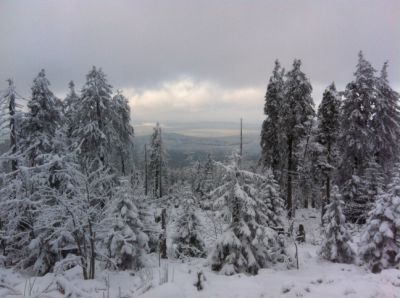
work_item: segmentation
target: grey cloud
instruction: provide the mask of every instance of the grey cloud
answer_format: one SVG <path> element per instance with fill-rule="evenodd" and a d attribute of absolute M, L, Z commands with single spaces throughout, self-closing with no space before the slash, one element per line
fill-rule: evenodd
<path fill-rule="evenodd" d="M 45 68 L 56 92 L 64 93 L 68 80 L 75 79 L 78 85 L 83 83 L 85 75 L 92 65 L 102 66 L 115 88 L 136 88 L 159 89 L 164 83 L 185 76 L 201 81 L 212 81 L 227 89 L 248 88 L 265 88 L 275 58 L 279 58 L 286 68 L 290 68 L 294 57 L 303 59 L 303 69 L 316 87 L 315 100 L 319 101 L 322 87 L 335 80 L 340 87 L 351 79 L 357 59 L 357 52 L 361 49 L 377 69 L 386 59 L 390 60 L 389 77 L 394 86 L 400 86 L 400 25 L 400 1 L 347 0 L 325 1 L 310 0 L 274 1 L 195 1 L 161 1 L 135 1 L 77 0 L 37 1 L 1 0 L 0 5 L 0 89 L 6 77 L 13 76 L 21 92 L 27 94 L 33 78 L 41 68 Z"/>

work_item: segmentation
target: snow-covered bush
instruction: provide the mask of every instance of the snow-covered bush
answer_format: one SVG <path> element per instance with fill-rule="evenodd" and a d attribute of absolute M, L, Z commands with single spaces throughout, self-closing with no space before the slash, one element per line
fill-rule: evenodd
<path fill-rule="evenodd" d="M 320 256 L 325 259 L 333 262 L 344 263 L 351 263 L 354 259 L 355 254 L 350 245 L 351 237 L 346 228 L 346 221 L 343 212 L 343 206 L 344 204 L 338 191 L 338 187 L 334 186 L 332 190 L 331 201 L 326 208 L 326 212 L 323 219 L 326 225 L 323 236 L 324 237 L 320 251 Z"/>
<path fill-rule="evenodd" d="M 365 229 L 362 234 L 361 238 L 359 251 L 360 257 L 374 273 L 379 273 L 382 269 L 391 268 L 399 268 L 400 262 L 400 164 L 397 164 L 393 173 L 392 180 L 388 187 L 388 192 L 380 195 L 369 215 Z"/>

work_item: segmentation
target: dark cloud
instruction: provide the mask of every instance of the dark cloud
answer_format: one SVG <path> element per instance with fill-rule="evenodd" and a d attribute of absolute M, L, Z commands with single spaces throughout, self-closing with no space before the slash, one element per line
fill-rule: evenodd
<path fill-rule="evenodd" d="M 77 0 L 37 1 L 1 0 L 0 5 L 0 83 L 10 76 L 14 77 L 21 93 L 28 94 L 31 81 L 41 68 L 45 68 L 56 92 L 64 93 L 68 80 L 75 79 L 78 85 L 83 83 L 85 75 L 92 65 L 102 66 L 114 86 L 118 88 L 158 90 L 163 88 L 165 82 L 175 82 L 183 77 L 202 82 L 213 82 L 221 88 L 236 90 L 243 88 L 253 88 L 264 89 L 275 58 L 279 58 L 285 67 L 289 68 L 294 57 L 302 58 L 304 70 L 316 87 L 315 97 L 320 97 L 323 87 L 334 81 L 341 87 L 352 78 L 357 58 L 357 52 L 361 49 L 377 69 L 386 59 L 390 60 L 389 78 L 396 87 L 400 85 L 400 1 L 377 1 L 358 0 L 324 1 L 206 1 L 189 0 L 175 1 L 145 1 Z M 262 110 L 262 91 L 259 104 Z M 155 119 L 159 116 L 155 110 Z"/>

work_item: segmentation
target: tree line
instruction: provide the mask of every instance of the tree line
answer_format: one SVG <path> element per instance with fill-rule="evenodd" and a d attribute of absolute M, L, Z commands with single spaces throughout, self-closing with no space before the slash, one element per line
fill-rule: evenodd
<path fill-rule="evenodd" d="M 102 70 L 92 67 L 80 92 L 76 92 L 74 83 L 70 81 L 68 95 L 63 101 L 54 96 L 44 70 L 34 79 L 29 100 L 20 96 L 11 79 L 8 87 L 1 95 L 2 125 L 9 141 L 9 150 L 1 156 L 2 166 L 0 185 L 0 246 L 4 265 L 30 270 L 39 275 L 49 272 L 61 272 L 75 266 L 81 266 L 83 279 L 94 279 L 97 269 L 134 270 L 147 266 L 146 259 L 152 253 L 164 258 L 208 257 L 212 269 L 227 275 L 243 272 L 256 275 L 259 269 L 283 263 L 289 268 L 294 266 L 295 258 L 286 248 L 295 240 L 284 213 L 292 220 L 298 207 L 320 207 L 324 232 L 320 256 L 335 262 L 354 262 L 357 255 L 375 271 L 394 266 L 399 262 L 398 230 L 399 178 L 398 153 L 399 124 L 398 94 L 389 86 L 386 62 L 379 76 L 360 52 L 354 80 L 347 85 L 345 91 L 337 91 L 333 82 L 325 91 L 317 113 L 314 109 L 311 83 L 301 69 L 301 61 L 296 59 L 291 70 L 286 73 L 277 60 L 267 87 L 264 111 L 267 117 L 261 128 L 261 157 L 258 167 L 243 162 L 241 154 L 234 153 L 224 162 L 215 162 L 210 154 L 205 162 L 195 161 L 189 166 L 176 170 L 168 168 L 168 155 L 162 139 L 162 127 L 157 122 L 144 153 L 145 161 L 142 167 L 135 157 L 134 135 L 128 102 L 120 90 L 114 91 Z M 352 251 L 347 221 L 363 224 L 360 252 Z M 21 100 L 26 101 L 26 110 L 22 110 Z"/>

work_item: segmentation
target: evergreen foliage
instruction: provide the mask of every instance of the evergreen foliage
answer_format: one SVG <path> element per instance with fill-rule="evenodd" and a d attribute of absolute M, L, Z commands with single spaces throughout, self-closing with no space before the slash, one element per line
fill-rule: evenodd
<path fill-rule="evenodd" d="M 286 74 L 286 78 L 284 90 L 284 99 L 281 112 L 281 120 L 284 137 L 286 144 L 287 168 L 286 177 L 287 179 L 286 184 L 287 188 L 286 201 L 286 206 L 289 218 L 291 218 L 293 209 L 293 181 L 297 172 L 297 164 L 298 162 L 296 154 L 300 142 L 310 131 L 309 127 L 312 127 L 312 119 L 315 113 L 313 100 L 311 96 L 312 87 L 307 77 L 301 70 L 301 61 L 296 59 L 293 64 L 293 68 Z"/>
<path fill-rule="evenodd" d="M 325 259 L 333 262 L 344 263 L 350 263 L 354 261 L 355 254 L 350 245 L 351 237 L 346 227 L 346 221 L 343 212 L 343 206 L 344 204 L 338 191 L 338 187 L 334 186 L 332 190 L 331 202 L 326 207 L 326 212 L 324 216 L 324 219 L 326 226 L 324 230 L 322 245 L 320 251 L 320 256 Z"/>
<path fill-rule="evenodd" d="M 110 212 L 109 219 L 111 222 L 111 229 L 108 234 L 105 241 L 109 254 L 109 258 L 112 259 L 117 268 L 122 270 L 131 269 L 137 270 L 145 265 L 144 257 L 147 250 L 148 237 L 143 231 L 144 228 L 140 218 L 140 212 L 136 206 L 130 181 L 121 177 L 120 184 L 117 188 L 114 196 L 114 200 L 110 203 Z"/>
<path fill-rule="evenodd" d="M 198 208 L 196 200 L 189 186 L 185 185 L 178 185 L 177 194 L 179 197 L 179 209 L 175 225 L 175 233 L 173 237 L 176 248 L 175 253 L 178 258 L 189 257 L 205 257 L 205 245 L 200 234 L 201 223 L 196 212 Z"/>
<path fill-rule="evenodd" d="M 260 268 L 264 268 L 282 259 L 282 255 L 285 254 L 282 240 L 275 231 L 281 227 L 279 216 L 282 215 L 283 205 L 276 183 L 270 173 L 267 177 L 241 170 L 235 165 L 231 167 L 225 167 L 227 180 L 225 184 L 213 191 L 217 198 L 215 203 L 218 207 L 223 208 L 223 215 L 227 222 L 225 230 L 219 239 L 215 242 L 211 256 L 212 269 L 224 274 L 229 275 L 240 272 L 245 272 L 256 275 Z"/>
<path fill-rule="evenodd" d="M 392 175 L 391 183 L 388 186 L 388 191 L 378 196 L 373 208 L 370 212 L 368 218 L 367 223 L 361 236 L 359 252 L 361 258 L 374 273 L 379 273 L 382 269 L 391 268 L 399 268 L 400 264 L 400 206 L 400 165 L 397 164 Z"/>
<path fill-rule="evenodd" d="M 277 172 L 281 170 L 281 166 L 283 159 L 282 149 L 283 145 L 281 126 L 281 111 L 283 103 L 284 89 L 284 69 L 282 69 L 278 60 L 276 60 L 274 69 L 272 75 L 269 80 L 265 97 L 264 114 L 267 116 L 263 123 L 261 133 L 261 162 L 264 167 L 271 167 L 276 175 L 279 176 L 281 175 Z"/>

